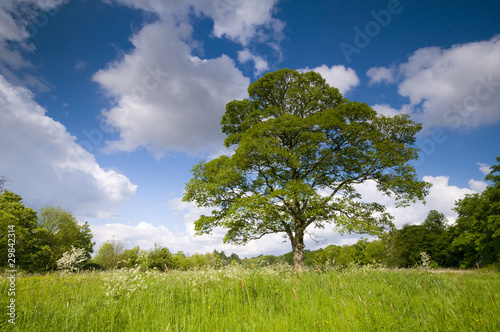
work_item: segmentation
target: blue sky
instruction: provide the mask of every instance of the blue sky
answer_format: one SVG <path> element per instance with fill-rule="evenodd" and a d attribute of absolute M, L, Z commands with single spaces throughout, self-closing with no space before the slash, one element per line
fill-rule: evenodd
<path fill-rule="evenodd" d="M 225 153 L 219 124 L 226 102 L 245 98 L 247 86 L 267 72 L 282 68 L 317 71 L 349 99 L 364 102 L 385 115 L 405 113 L 424 125 L 416 144 L 421 148 L 420 159 L 414 162 L 419 178 L 434 184 L 425 205 L 418 203 L 405 209 L 395 209 L 393 200 L 377 193 L 373 184 L 367 183 L 358 188 L 365 200 L 383 202 L 394 216 L 396 226 L 421 223 L 432 208 L 444 213 L 452 224 L 457 215 L 452 210 L 455 200 L 485 189 L 484 177 L 500 152 L 500 25 L 497 17 L 500 3 L 492 1 L 317 1 L 313 2 L 297 1 L 190 0 L 180 1 L 127 0 L 7 0 L 0 5 L 0 174 L 12 181 L 6 188 L 21 195 L 26 204 L 36 209 L 48 205 L 61 206 L 91 224 L 97 246 L 112 238 L 122 241 L 126 247 L 141 246 L 144 250 L 158 242 L 175 252 L 181 250 L 189 254 L 210 252 L 214 249 L 251 256 L 261 253 L 281 254 L 291 250 L 279 234 L 242 246 L 222 244 L 224 230 L 217 229 L 212 236 L 193 237 L 193 222 L 204 211 L 180 200 L 191 168 L 203 158 L 210 159 Z M 323 230 L 308 230 L 323 242 L 306 241 L 307 248 L 313 249 L 330 244 L 354 243 L 359 235 L 340 235 L 327 228 Z"/>

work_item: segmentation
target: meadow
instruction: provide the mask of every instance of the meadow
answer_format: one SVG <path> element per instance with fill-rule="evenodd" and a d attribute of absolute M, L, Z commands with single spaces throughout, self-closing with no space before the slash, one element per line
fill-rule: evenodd
<path fill-rule="evenodd" d="M 390 270 L 365 268 L 333 269 L 327 271 L 313 270 L 297 273 L 286 266 L 261 268 L 253 270 L 231 266 L 218 270 L 213 269 L 194 271 L 161 271 L 119 270 L 104 272 L 85 272 L 77 274 L 54 273 L 43 275 L 18 275 L 16 281 L 16 325 L 8 323 L 7 308 L 9 282 L 2 276 L 1 285 L 2 312 L 0 327 L 10 331 L 237 331 L 500 331 L 500 279 L 498 273 L 477 271 L 435 273 L 424 270 Z"/>

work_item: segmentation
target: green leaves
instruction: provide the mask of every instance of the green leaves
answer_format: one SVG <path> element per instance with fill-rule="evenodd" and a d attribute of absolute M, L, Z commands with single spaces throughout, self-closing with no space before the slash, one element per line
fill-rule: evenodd
<path fill-rule="evenodd" d="M 499 172 L 500 158 L 496 158 L 499 164 L 492 167 L 492 171 L 485 179 L 493 181 L 493 185 L 488 187 L 483 193 L 477 194 L 467 195 L 464 199 L 457 201 L 455 210 L 459 215 L 453 230 L 456 235 L 453 241 L 452 245 L 458 253 L 464 256 L 462 263 L 465 267 L 470 267 L 477 263 L 487 265 L 496 263 L 500 264 L 500 189 L 498 183 L 498 177 L 495 173 Z"/>
<path fill-rule="evenodd" d="M 56 261 L 62 257 L 63 253 L 70 250 L 73 246 L 84 249 L 88 259 L 93 251 L 92 235 L 88 223 L 80 225 L 70 213 L 59 208 L 51 207 L 42 208 L 38 218 L 36 212 L 30 208 L 23 207 L 21 196 L 11 192 L 5 191 L 0 196 L 0 228 L 5 231 L 0 233 L 0 255 L 6 259 L 0 260 L 4 266 L 7 262 L 7 237 L 2 235 L 7 233 L 7 227 L 15 224 L 16 248 L 17 266 L 26 271 L 33 272 L 50 270 L 56 268 Z"/>
<path fill-rule="evenodd" d="M 285 232 L 293 244 L 303 244 L 303 236 L 307 227 L 312 224 L 322 228 L 324 223 L 333 223 L 341 231 L 379 234 L 384 228 L 392 226 L 391 218 L 379 204 L 360 202 L 353 185 L 370 180 L 375 181 L 380 191 L 388 195 L 394 195 L 401 206 L 424 199 L 430 185 L 418 180 L 414 170 L 407 162 L 418 157 L 417 150 L 411 147 L 421 126 L 411 121 L 407 115 L 391 117 L 380 116 L 366 104 L 345 100 L 336 88 L 330 87 L 318 73 L 310 72 L 301 74 L 293 70 L 283 69 L 265 75 L 248 87 L 249 99 L 229 102 L 221 122 L 222 130 L 226 135 L 225 146 L 234 148 L 233 156 L 223 156 L 208 162 L 202 161 L 192 169 L 193 177 L 186 185 L 184 200 L 196 202 L 199 207 L 213 207 L 211 216 L 202 216 L 195 224 L 198 234 L 209 233 L 216 225 L 229 229 L 225 241 L 243 243 L 270 233 Z"/>

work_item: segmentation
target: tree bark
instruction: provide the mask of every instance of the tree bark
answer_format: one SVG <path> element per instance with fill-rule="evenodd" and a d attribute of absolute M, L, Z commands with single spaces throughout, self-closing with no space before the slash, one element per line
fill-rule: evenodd
<path fill-rule="evenodd" d="M 292 246 L 293 252 L 294 262 L 294 266 L 296 271 L 303 271 L 304 265 L 303 254 L 303 250 L 305 246 L 303 243 L 303 239 L 297 239 L 297 240 L 293 242 Z"/>

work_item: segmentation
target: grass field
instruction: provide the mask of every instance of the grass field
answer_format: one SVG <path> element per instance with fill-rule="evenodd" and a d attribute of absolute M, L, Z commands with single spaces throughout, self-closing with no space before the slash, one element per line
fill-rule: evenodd
<path fill-rule="evenodd" d="M 80 274 L 52 274 L 36 276 L 16 276 L 16 325 L 9 323 L 7 313 L 9 283 L 3 276 L 1 282 L 2 315 L 0 321 L 0 328 L 16 331 L 232 331 L 500 331 L 500 279 L 498 274 L 473 271 L 464 273 L 432 273 L 420 270 L 384 270 L 356 268 L 324 272 L 310 271 L 297 274 L 286 267 L 252 270 L 230 267 L 222 270 L 154 272 L 127 271 L 91 272 Z"/>

